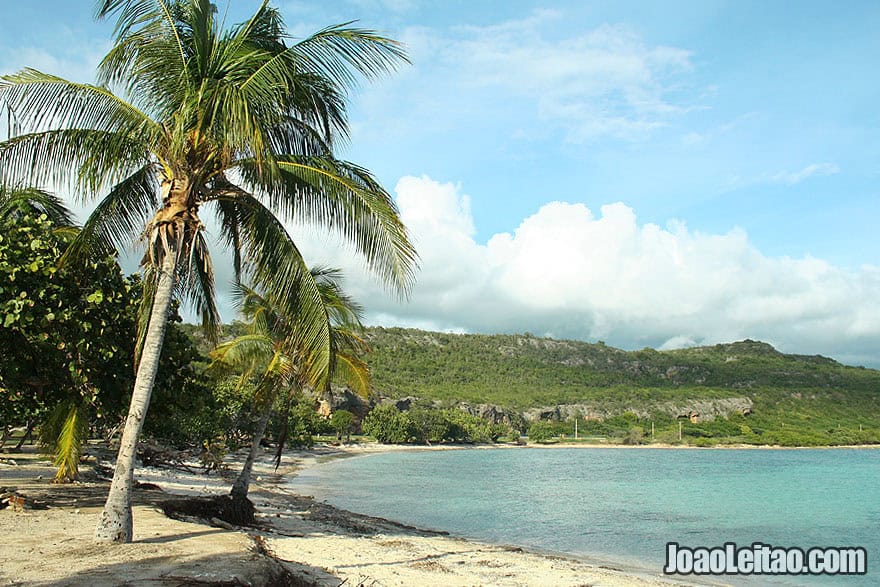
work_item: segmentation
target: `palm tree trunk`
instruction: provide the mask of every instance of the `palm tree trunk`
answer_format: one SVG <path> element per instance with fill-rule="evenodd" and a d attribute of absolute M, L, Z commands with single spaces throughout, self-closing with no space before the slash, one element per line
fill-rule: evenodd
<path fill-rule="evenodd" d="M 25 442 L 31 439 L 34 425 L 34 421 L 31 419 L 27 421 L 26 429 L 23 435 L 15 447 L 13 452 L 19 452 L 22 448 Z"/>
<path fill-rule="evenodd" d="M 121 441 L 114 474 L 107 500 L 95 531 L 95 538 L 100 541 L 126 543 L 131 542 L 133 532 L 131 498 L 137 441 L 146 415 L 157 370 L 167 322 L 167 317 L 175 284 L 177 259 L 176 250 L 166 252 L 159 276 L 148 327 L 137 371 L 130 407 Z"/>
<path fill-rule="evenodd" d="M 235 500 L 246 499 L 249 489 L 249 484 L 254 461 L 259 450 L 260 444 L 265 432 L 271 413 L 272 403 L 268 401 L 259 421 L 253 437 L 251 449 L 242 469 L 233 486 L 230 495 Z"/>

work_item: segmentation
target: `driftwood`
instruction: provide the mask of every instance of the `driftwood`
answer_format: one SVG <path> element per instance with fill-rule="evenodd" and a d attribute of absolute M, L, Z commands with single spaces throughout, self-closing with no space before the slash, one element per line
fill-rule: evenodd
<path fill-rule="evenodd" d="M 191 473 L 196 473 L 193 469 L 184 462 L 189 455 L 186 452 L 177 450 L 152 442 L 140 442 L 138 446 L 137 456 L 145 466 L 164 468 L 173 468 Z"/>

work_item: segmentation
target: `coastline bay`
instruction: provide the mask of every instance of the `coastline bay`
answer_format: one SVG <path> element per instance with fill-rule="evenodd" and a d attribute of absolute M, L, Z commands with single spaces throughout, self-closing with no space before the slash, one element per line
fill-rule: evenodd
<path fill-rule="evenodd" d="M 343 508 L 419 526 L 444 530 L 463 537 L 558 553 L 655 575 L 662 571 L 666 542 L 675 541 L 688 546 L 719 546 L 729 541 L 744 546 L 757 542 L 783 547 L 862 546 L 868 550 L 868 576 L 693 577 L 689 579 L 743 585 L 875 585 L 878 571 L 872 567 L 880 551 L 880 451 L 851 449 L 746 450 L 738 449 L 678 450 L 646 448 L 635 450 L 525 448 L 505 450 L 396 451 L 320 464 L 304 471 L 290 483 L 293 489 Z"/>

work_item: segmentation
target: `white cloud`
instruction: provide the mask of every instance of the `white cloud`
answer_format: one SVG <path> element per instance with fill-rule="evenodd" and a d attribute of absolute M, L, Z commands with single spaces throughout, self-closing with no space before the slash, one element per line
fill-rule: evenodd
<path fill-rule="evenodd" d="M 670 123 L 673 117 L 689 110 L 692 106 L 676 103 L 671 96 L 683 83 L 682 75 L 692 71 L 691 54 L 685 49 L 648 44 L 627 26 L 605 24 L 575 36 L 558 38 L 558 24 L 566 18 L 565 13 L 542 9 L 523 19 L 484 26 L 462 26 L 441 32 L 421 26 L 405 29 L 399 37 L 407 47 L 414 64 L 381 89 L 370 91 L 363 101 L 383 123 L 375 122 L 376 128 L 400 125 L 399 119 L 417 121 L 421 128 L 442 126 L 445 120 L 454 129 L 469 117 L 480 118 L 480 124 L 499 124 L 512 133 L 523 133 L 519 126 L 528 125 L 530 133 L 560 132 L 570 142 L 585 142 L 608 136 L 628 140 L 639 140 Z M 396 120 L 386 121 L 388 111 L 394 112 Z M 388 109 L 389 100 L 400 106 Z M 401 117 L 401 108 L 412 112 Z"/>
<path fill-rule="evenodd" d="M 830 163 L 814 163 L 796 171 L 785 171 L 774 174 L 769 178 L 772 183 L 782 183 L 788 185 L 795 185 L 813 177 L 818 177 L 838 174 L 841 171 L 838 165 Z"/>
<path fill-rule="evenodd" d="M 833 163 L 814 163 L 794 171 L 779 171 L 771 173 L 765 173 L 749 177 L 735 175 L 728 179 L 725 191 L 730 191 L 742 189 L 757 185 L 778 185 L 793 186 L 814 178 L 830 176 L 840 173 L 840 167 Z"/>
<path fill-rule="evenodd" d="M 348 288 L 365 304 L 373 323 L 409 325 L 468 332 L 521 332 L 550 333 L 554 336 L 603 341 L 626 348 L 657 347 L 670 348 L 751 338 L 765 340 L 788 352 L 819 353 L 861 363 L 880 353 L 880 267 L 867 267 L 851 273 L 814 258 L 767 257 L 755 248 L 742 230 L 734 229 L 724 234 L 705 234 L 688 229 L 683 222 L 673 221 L 665 227 L 639 223 L 633 210 L 621 202 L 601 206 L 598 216 L 582 203 L 550 202 L 521 222 L 514 232 L 496 234 L 484 244 L 475 241 L 468 197 L 459 186 L 422 177 L 403 177 L 396 187 L 402 218 L 411 231 L 421 256 L 421 271 L 410 303 L 401 303 L 380 289 L 349 254 L 337 252 L 328 257 L 328 239 L 304 238 L 306 258 L 344 266 L 349 276 Z"/>
<path fill-rule="evenodd" d="M 81 44 L 72 50 L 67 46 L 64 51 L 51 52 L 42 48 L 24 46 L 20 47 L 4 48 L 0 62 L 0 74 L 10 74 L 18 71 L 25 67 L 31 68 L 77 82 L 93 83 L 97 66 L 110 46 L 110 42 L 94 42 L 87 45 Z"/>
<path fill-rule="evenodd" d="M 540 118 L 555 124 L 563 124 L 570 129 L 569 139 L 579 141 L 609 135 L 624 138 L 636 138 L 665 124 L 667 117 L 684 109 L 667 101 L 664 82 L 668 77 L 691 69 L 689 52 L 671 47 L 646 45 L 634 32 L 623 26 L 604 25 L 576 37 L 549 41 L 542 32 L 542 26 L 565 17 L 555 12 L 543 11 L 528 19 L 487 27 L 468 27 L 466 36 L 452 50 L 460 67 L 471 84 L 499 89 L 536 100 Z"/>

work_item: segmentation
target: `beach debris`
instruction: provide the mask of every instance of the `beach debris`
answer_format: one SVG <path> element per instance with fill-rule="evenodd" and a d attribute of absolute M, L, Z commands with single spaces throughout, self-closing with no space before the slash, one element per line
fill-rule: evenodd
<path fill-rule="evenodd" d="M 215 518 L 233 526 L 252 526 L 255 522 L 255 510 L 252 502 L 246 498 L 242 499 L 235 499 L 228 495 L 214 495 L 210 496 L 197 496 L 178 498 L 166 500 L 159 504 L 165 515 L 171 518 L 188 521 L 193 518 L 202 520 L 206 523 L 212 523 Z"/>
<path fill-rule="evenodd" d="M 211 526 L 219 527 L 228 530 L 233 531 L 237 530 L 237 527 L 216 517 L 212 517 L 210 520 Z"/>
<path fill-rule="evenodd" d="M 22 512 L 27 509 L 36 509 L 41 510 L 48 509 L 48 506 L 35 500 L 28 498 L 24 495 L 13 491 L 7 491 L 0 494 L 0 509 L 4 509 L 8 508 L 13 512 Z"/>
<path fill-rule="evenodd" d="M 172 468 L 185 471 L 191 473 L 197 472 L 185 462 L 190 455 L 183 451 L 176 450 L 152 441 L 145 441 L 138 443 L 137 455 L 144 466 L 162 468 Z"/>
<path fill-rule="evenodd" d="M 275 553 L 270 549 L 264 537 L 258 534 L 249 534 L 248 536 L 252 539 L 253 543 L 253 550 L 261 555 L 266 556 L 273 558 L 277 558 Z"/>
<path fill-rule="evenodd" d="M 161 487 L 153 483 L 147 482 L 143 482 L 135 481 L 134 486 L 137 489 L 153 491 L 165 491 Z"/>

